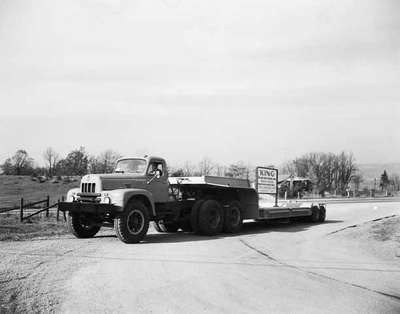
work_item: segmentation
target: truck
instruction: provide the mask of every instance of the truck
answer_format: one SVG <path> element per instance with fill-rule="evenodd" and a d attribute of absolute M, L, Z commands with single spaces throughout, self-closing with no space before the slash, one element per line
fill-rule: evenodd
<path fill-rule="evenodd" d="M 228 233 L 239 233 L 245 220 L 255 220 L 260 221 L 277 219 L 298 220 L 305 220 L 315 223 L 324 221 L 326 216 L 325 204 L 299 201 L 278 201 L 278 169 L 257 166 L 254 186 L 246 179 L 211 176 L 185 177 L 169 177 L 165 159 L 147 155 L 143 157 L 125 157 L 118 160 L 113 173 L 103 174 L 89 174 L 82 177 L 79 188 L 69 190 L 65 200 L 59 203 L 59 210 L 66 212 L 68 227 L 77 238 L 90 238 L 95 236 L 102 227 L 112 227 L 120 241 L 127 243 L 137 243 L 145 239 L 151 221 L 158 232 L 176 232 L 180 230 L 208 236 L 213 236 L 223 232 Z"/>

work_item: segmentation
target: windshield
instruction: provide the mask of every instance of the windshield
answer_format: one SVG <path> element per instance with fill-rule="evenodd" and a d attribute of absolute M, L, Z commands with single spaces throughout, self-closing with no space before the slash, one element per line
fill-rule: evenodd
<path fill-rule="evenodd" d="M 142 159 L 125 159 L 117 162 L 116 169 L 115 167 L 115 172 L 129 173 L 144 174 L 144 173 L 146 169 L 146 160 Z"/>

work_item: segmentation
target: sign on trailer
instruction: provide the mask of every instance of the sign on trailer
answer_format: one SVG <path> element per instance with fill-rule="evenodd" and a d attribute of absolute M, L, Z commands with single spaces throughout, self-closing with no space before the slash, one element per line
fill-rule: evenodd
<path fill-rule="evenodd" d="M 256 187 L 259 194 L 277 194 L 278 180 L 278 170 L 273 168 L 270 168 L 258 167 L 257 170 Z"/>

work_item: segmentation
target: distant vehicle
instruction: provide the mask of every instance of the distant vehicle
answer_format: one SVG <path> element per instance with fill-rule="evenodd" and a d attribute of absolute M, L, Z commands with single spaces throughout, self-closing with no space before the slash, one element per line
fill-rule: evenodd
<path fill-rule="evenodd" d="M 278 185 L 278 173 L 276 169 L 257 167 L 255 188 L 251 187 L 250 180 L 212 176 L 192 177 L 168 177 L 167 165 L 163 158 L 151 156 L 122 158 L 117 161 L 114 174 L 90 174 L 83 177 L 79 188 L 73 189 L 68 192 L 66 201 L 59 204 L 60 210 L 68 212 L 68 224 L 73 234 L 79 238 L 89 238 L 94 236 L 102 226 L 114 227 L 117 237 L 125 243 L 138 243 L 147 235 L 150 220 L 154 222 L 155 229 L 160 232 L 176 232 L 180 230 L 211 236 L 221 232 L 234 233 L 239 232 L 245 219 L 263 220 L 302 217 L 313 222 L 324 222 L 326 214 L 325 205 L 290 201 L 279 204 L 277 199 Z"/>

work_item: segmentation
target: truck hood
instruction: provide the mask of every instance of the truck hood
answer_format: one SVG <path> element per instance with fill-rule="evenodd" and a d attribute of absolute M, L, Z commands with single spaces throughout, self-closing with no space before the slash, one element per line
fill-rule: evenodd
<path fill-rule="evenodd" d="M 82 179 L 82 183 L 96 183 L 96 192 L 100 192 L 102 191 L 120 189 L 133 188 L 137 188 L 141 189 L 146 187 L 147 183 L 147 177 L 143 175 L 126 174 L 118 173 L 111 174 L 93 174 L 85 175 Z"/>

